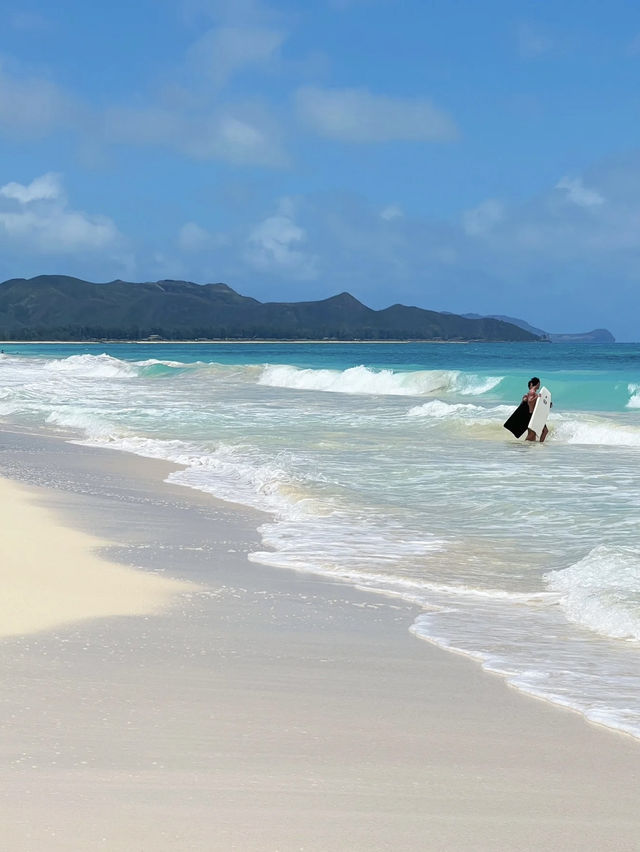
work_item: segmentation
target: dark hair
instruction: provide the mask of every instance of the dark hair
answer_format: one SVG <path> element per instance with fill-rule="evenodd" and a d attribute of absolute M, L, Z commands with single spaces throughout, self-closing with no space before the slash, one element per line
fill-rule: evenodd
<path fill-rule="evenodd" d="M 530 379 L 528 383 L 528 387 L 531 388 L 536 386 L 540 384 L 540 380 L 539 378 L 534 376 Z"/>

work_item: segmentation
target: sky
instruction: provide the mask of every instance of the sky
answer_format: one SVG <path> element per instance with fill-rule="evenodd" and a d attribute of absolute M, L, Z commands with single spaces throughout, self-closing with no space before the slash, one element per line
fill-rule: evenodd
<path fill-rule="evenodd" d="M 305 0 L 112 0 L 108 5 L 76 0 L 0 0 L 0 279 L 63 273 L 94 281 L 178 279 L 222 283 L 262 301 L 315 301 L 347 290 L 373 309 L 400 303 L 441 311 L 509 315 L 551 332 L 577 332 L 605 327 L 620 341 L 640 341 L 640 6 L 628 2 L 583 0 Z"/>

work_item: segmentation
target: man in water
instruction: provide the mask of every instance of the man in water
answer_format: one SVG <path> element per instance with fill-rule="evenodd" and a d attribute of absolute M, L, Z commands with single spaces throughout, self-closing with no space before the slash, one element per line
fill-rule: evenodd
<path fill-rule="evenodd" d="M 539 398 L 540 380 L 538 377 L 532 377 L 528 383 L 528 392 L 523 396 L 522 401 L 528 404 L 530 415 L 532 415 L 538 398 Z M 526 441 L 536 441 L 536 433 L 527 427 L 527 436 Z M 540 443 L 544 442 L 548 432 L 547 426 L 545 424 L 540 436 Z"/>

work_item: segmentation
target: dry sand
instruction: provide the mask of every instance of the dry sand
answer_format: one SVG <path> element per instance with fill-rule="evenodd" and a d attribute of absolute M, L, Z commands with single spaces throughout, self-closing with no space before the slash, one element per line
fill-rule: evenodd
<path fill-rule="evenodd" d="M 49 518 L 113 544 L 99 558 L 198 583 L 205 589 L 193 595 L 178 594 L 169 608 L 152 615 L 93 619 L 46 632 L 5 638 L 0 644 L 3 691 L 0 702 L 0 846 L 12 852 L 60 850 L 240 850 L 244 852 L 411 850 L 640 850 L 640 742 L 588 724 L 578 715 L 521 695 L 465 658 L 445 653 L 407 633 L 416 611 L 407 605 L 317 578 L 251 565 L 245 555 L 256 546 L 259 516 L 161 482 L 170 466 L 28 436 L 4 435 L 0 472 L 27 483 L 43 482 L 40 498 Z M 87 539 L 74 538 L 80 548 L 78 568 L 90 554 Z"/>
<path fill-rule="evenodd" d="M 87 619 L 121 615 L 141 615 L 157 612 L 167 605 L 175 594 L 192 589 L 189 584 L 109 563 L 95 554 L 97 549 L 106 547 L 107 543 L 56 522 L 50 511 L 36 504 L 39 494 L 37 489 L 28 489 L 6 479 L 0 481 L 0 502 L 2 522 L 0 541 L 0 638 L 48 630 Z"/>

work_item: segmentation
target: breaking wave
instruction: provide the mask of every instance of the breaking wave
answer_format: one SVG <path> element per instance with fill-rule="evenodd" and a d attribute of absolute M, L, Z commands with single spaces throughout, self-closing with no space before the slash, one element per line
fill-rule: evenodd
<path fill-rule="evenodd" d="M 62 359 L 57 359 L 46 362 L 43 366 L 44 370 L 53 373 L 71 374 L 75 377 L 102 378 L 122 377 L 127 378 L 132 377 L 138 374 L 135 364 L 121 360 L 106 354 L 96 355 L 85 354 L 72 356 Z"/>
<path fill-rule="evenodd" d="M 502 381 L 502 377 L 473 375 L 453 370 L 414 371 L 374 370 L 362 365 L 342 370 L 320 369 L 304 369 L 287 365 L 266 365 L 257 383 L 265 386 L 353 394 L 414 396 L 428 395 L 441 392 L 465 395 L 481 395 L 493 389 Z"/>
<path fill-rule="evenodd" d="M 572 420 L 553 420 L 553 437 L 565 443 L 572 444 L 629 447 L 640 447 L 640 428 L 625 424 L 619 424 L 609 421 L 592 419 L 586 420 L 570 419 Z"/>
<path fill-rule="evenodd" d="M 628 384 L 628 391 L 630 395 L 629 402 L 628 400 L 626 408 L 636 409 L 640 408 L 640 385 L 634 384 Z"/>

